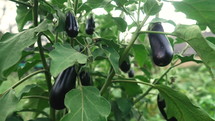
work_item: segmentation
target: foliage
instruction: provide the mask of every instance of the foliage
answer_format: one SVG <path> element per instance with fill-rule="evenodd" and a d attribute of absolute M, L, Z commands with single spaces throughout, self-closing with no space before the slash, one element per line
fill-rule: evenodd
<path fill-rule="evenodd" d="M 17 3 L 17 13 L 16 20 L 19 33 L 4 33 L 0 40 L 0 94 L 0 121 L 20 121 L 24 120 L 29 121 L 46 121 L 48 120 L 57 121 L 140 121 L 144 120 L 151 121 L 161 121 L 163 118 L 158 111 L 156 101 L 157 94 L 160 93 L 164 99 L 167 106 L 165 110 L 168 117 L 175 117 L 179 121 L 214 121 L 215 116 L 214 109 L 215 92 L 214 91 L 215 69 L 215 50 L 214 37 L 204 37 L 201 33 L 208 27 L 212 33 L 215 33 L 214 25 L 215 21 L 214 17 L 215 13 L 214 0 L 190 0 L 174 1 L 140 0 L 136 1 L 132 0 L 88 0 L 84 2 L 81 0 L 53 0 L 49 1 L 43 0 L 11 0 Z M 59 110 L 55 110 L 50 107 L 49 100 L 50 91 L 57 76 L 64 70 L 70 66 L 74 66 L 78 75 L 84 71 L 88 72 L 92 82 L 92 86 L 83 86 L 80 81 L 80 77 L 77 76 L 76 88 L 69 91 L 66 95 L 64 101 L 67 109 Z M 183 52 L 187 49 L 186 47 L 179 53 L 174 55 L 172 61 L 168 66 L 162 67 L 158 67 L 154 65 L 151 59 L 151 49 L 147 37 L 147 33 L 160 34 L 166 34 L 173 46 L 179 43 L 186 43 L 195 50 L 197 54 L 185 56 Z M 159 18 L 159 13 L 167 2 L 172 3 L 177 12 L 183 12 L 187 17 L 197 21 L 196 25 L 176 25 L 175 21 Z M 79 31 L 77 37 L 70 38 L 65 31 L 65 22 L 68 11 L 72 12 L 79 26 Z M 175 31 L 171 33 L 156 31 L 142 30 L 157 22 L 166 23 L 175 26 Z M 121 71 L 119 67 L 125 60 L 131 63 L 131 70 L 134 70 L 134 77 L 128 77 L 128 74 Z M 95 22 L 95 32 L 91 35 L 86 34 L 86 22 L 88 17 L 93 17 Z M 105 10 L 105 14 L 99 15 L 93 11 L 98 8 Z M 197 66 L 187 67 L 182 64 L 197 63 Z M 112 15 L 115 10 L 122 12 L 118 16 Z M 127 33 L 132 34 L 131 38 L 121 35 L 126 35 Z M 127 22 L 129 16 L 132 23 Z"/>

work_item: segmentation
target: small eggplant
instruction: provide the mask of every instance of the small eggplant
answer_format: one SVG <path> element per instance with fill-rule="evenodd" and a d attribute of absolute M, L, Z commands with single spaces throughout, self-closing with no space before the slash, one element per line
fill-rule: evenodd
<path fill-rule="evenodd" d="M 80 73 L 80 77 L 81 83 L 83 86 L 90 86 L 91 85 L 91 81 L 90 74 L 87 72 L 83 71 Z"/>
<path fill-rule="evenodd" d="M 67 32 L 68 36 L 72 37 L 76 37 L 78 34 L 79 29 L 78 24 L 74 15 L 71 14 L 73 13 L 68 12 L 66 17 L 65 26 L 66 34 Z"/>
<path fill-rule="evenodd" d="M 92 35 L 95 29 L 95 22 L 92 16 L 87 20 L 86 26 L 86 30 L 85 30 L 88 35 Z"/>

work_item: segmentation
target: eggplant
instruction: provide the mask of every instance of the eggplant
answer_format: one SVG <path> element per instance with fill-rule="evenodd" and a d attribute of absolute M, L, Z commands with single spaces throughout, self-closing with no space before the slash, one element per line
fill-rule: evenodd
<path fill-rule="evenodd" d="M 90 86 L 91 85 L 91 81 L 90 74 L 87 72 L 83 71 L 80 73 L 80 77 L 81 83 L 83 86 Z"/>
<path fill-rule="evenodd" d="M 120 66 L 120 69 L 125 73 L 126 73 L 130 70 L 131 64 L 130 66 L 130 62 L 125 60 L 125 62 L 124 60 Z"/>
<path fill-rule="evenodd" d="M 128 73 L 128 77 L 131 78 L 135 77 L 134 76 L 134 70 L 132 68 Z"/>
<path fill-rule="evenodd" d="M 168 65 L 171 61 L 173 57 L 173 50 L 171 45 L 167 37 L 163 34 L 149 33 L 148 35 L 149 39 L 152 52 L 153 63 L 154 61 L 155 65 L 160 66 L 164 66 Z M 151 31 L 157 31 L 164 32 L 164 30 L 161 24 L 162 23 L 154 23 L 153 22 Z"/>
<path fill-rule="evenodd" d="M 164 99 L 161 97 L 162 96 L 158 94 L 157 99 L 157 104 L 159 109 L 161 113 L 165 120 L 166 119 L 168 121 L 176 121 L 178 120 L 174 117 L 171 117 L 169 120 L 167 117 L 165 110 L 164 110 L 166 106 Z"/>
<path fill-rule="evenodd" d="M 85 30 L 88 35 L 92 35 L 95 29 L 95 22 L 92 16 L 88 19 L 87 18 L 86 29 L 87 30 Z"/>
<path fill-rule="evenodd" d="M 70 12 L 68 12 L 66 16 L 65 26 L 65 30 L 68 36 L 74 38 L 72 37 L 76 37 L 78 34 L 79 29 L 78 24 L 74 15 Z"/>
<path fill-rule="evenodd" d="M 67 92 L 68 92 L 72 89 L 75 88 L 76 84 L 76 78 L 77 74 L 75 68 L 75 66 L 71 66 L 73 67 L 70 67 L 66 69 L 61 73 L 60 73 L 55 82 L 50 92 L 50 100 L 49 100 L 51 107 L 57 110 L 61 110 L 61 109 L 65 108 L 64 101 L 65 96 Z"/>

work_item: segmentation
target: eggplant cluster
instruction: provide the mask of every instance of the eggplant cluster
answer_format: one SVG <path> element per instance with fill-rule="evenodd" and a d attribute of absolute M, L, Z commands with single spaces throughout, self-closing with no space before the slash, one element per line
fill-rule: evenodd
<path fill-rule="evenodd" d="M 159 109 L 161 113 L 165 120 L 166 119 L 168 121 L 176 121 L 178 120 L 174 117 L 171 117 L 169 120 L 167 117 L 165 110 L 166 105 L 164 100 L 161 96 L 160 93 L 157 97 L 157 104 Z"/>
<path fill-rule="evenodd" d="M 75 17 L 71 12 L 68 12 L 66 16 L 65 26 L 65 30 L 66 32 L 69 37 L 73 38 L 77 36 L 79 31 L 79 27 Z M 85 32 L 89 35 L 92 35 L 94 33 L 95 29 L 95 22 L 93 18 L 93 16 L 91 16 L 91 17 L 87 19 Z"/>
<path fill-rule="evenodd" d="M 152 57 L 155 64 L 155 65 L 160 66 L 164 66 L 168 65 L 171 61 L 173 57 L 173 50 L 171 45 L 168 39 L 164 34 L 163 34 L 152 33 L 148 34 L 150 44 L 152 52 Z M 164 30 L 161 24 L 162 23 L 154 23 L 153 22 L 151 31 L 157 31 L 164 32 Z"/>

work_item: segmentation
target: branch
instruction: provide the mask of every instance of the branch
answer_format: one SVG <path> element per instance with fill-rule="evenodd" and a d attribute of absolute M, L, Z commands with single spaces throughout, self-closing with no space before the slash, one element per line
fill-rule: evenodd
<path fill-rule="evenodd" d="M 132 36 L 130 43 L 128 45 L 123 52 L 119 60 L 119 65 L 122 63 L 128 54 L 132 46 L 136 40 L 138 36 L 140 31 L 141 31 L 141 29 L 149 17 L 147 14 L 144 19 L 140 25 L 141 26 L 138 26 L 136 30 Z M 101 87 L 100 93 L 103 94 L 109 85 L 110 85 L 113 78 L 115 74 L 113 67 L 111 67 L 110 72 L 105 83 L 102 88 Z"/>
<path fill-rule="evenodd" d="M 28 75 L 16 83 L 5 91 L 4 90 L 4 94 L 3 92 L 2 95 L 6 94 L 8 92 L 12 89 L 14 89 L 21 84 L 31 77 L 39 73 L 45 72 L 45 70 L 43 69 L 41 70 L 39 70 L 32 73 Z"/>
<path fill-rule="evenodd" d="M 141 34 L 151 33 L 158 34 L 163 34 L 168 35 L 177 36 L 172 33 L 163 32 L 159 31 L 142 31 L 138 33 Z"/>
<path fill-rule="evenodd" d="M 153 84 L 157 84 L 170 70 L 179 65 L 183 63 L 178 63 L 180 64 L 177 64 L 168 68 L 165 73 L 163 73 L 159 79 L 154 81 Z M 148 88 L 146 92 L 136 99 L 134 100 L 134 104 L 136 104 L 138 102 L 147 95 L 148 95 L 148 94 L 153 88 L 154 87 L 149 87 L 151 88 Z"/>

